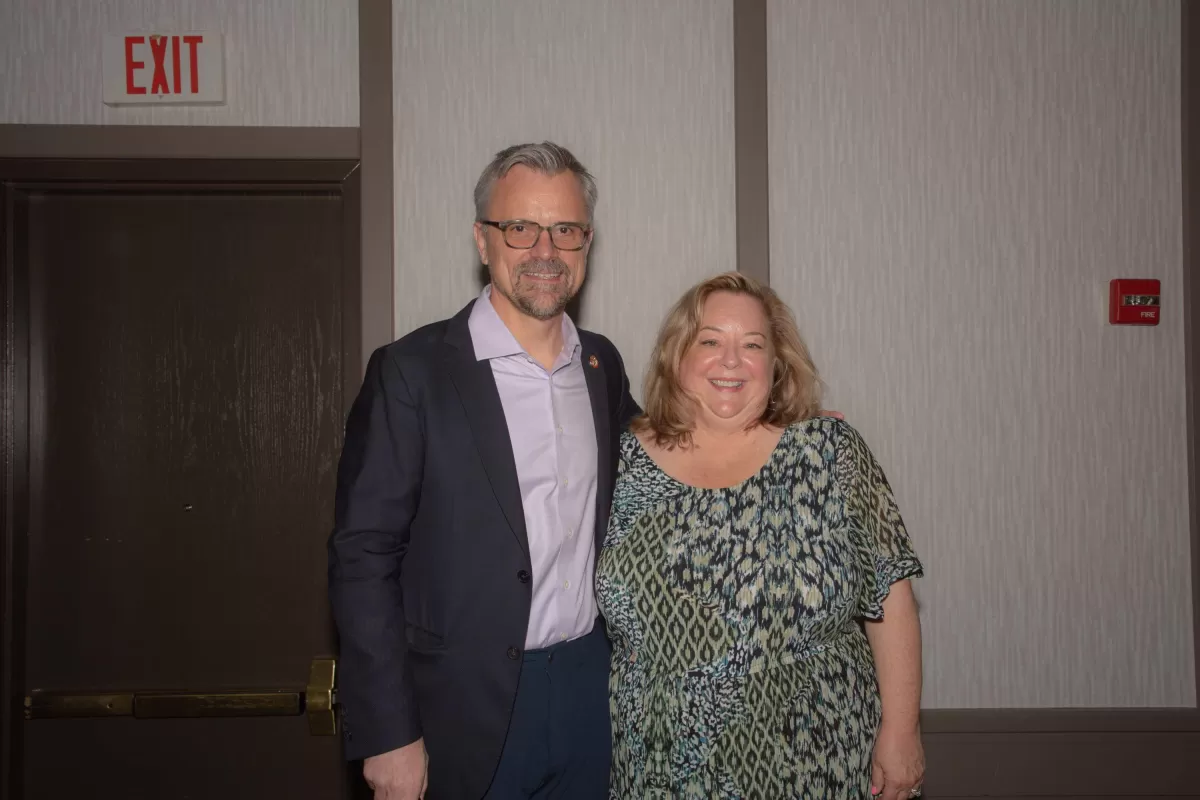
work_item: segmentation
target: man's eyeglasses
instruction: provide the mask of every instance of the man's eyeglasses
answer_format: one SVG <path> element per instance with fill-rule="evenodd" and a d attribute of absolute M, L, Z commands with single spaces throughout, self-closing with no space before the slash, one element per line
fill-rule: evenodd
<path fill-rule="evenodd" d="M 583 248 L 591 231 L 591 227 L 571 222 L 560 222 L 547 226 L 524 220 L 493 221 L 489 220 L 478 220 L 480 224 L 497 228 L 502 232 L 505 242 L 512 249 L 531 249 L 536 245 L 543 231 L 548 231 L 554 248 L 565 251 L 577 251 Z"/>

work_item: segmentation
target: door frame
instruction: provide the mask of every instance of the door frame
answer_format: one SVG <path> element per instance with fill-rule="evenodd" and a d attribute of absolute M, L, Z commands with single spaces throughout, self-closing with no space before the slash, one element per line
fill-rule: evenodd
<path fill-rule="evenodd" d="M 27 520 L 23 519 L 28 500 L 28 392 L 27 355 L 38 342 L 29 340 L 24 278 L 19 236 L 24 188 L 78 183 L 139 185 L 193 183 L 218 188 L 236 185 L 274 185 L 334 192 L 342 195 L 345 229 L 359 234 L 346 236 L 343 322 L 344 408 L 348 408 L 359 388 L 362 367 L 373 349 L 393 338 L 391 229 L 367 231 L 363 205 L 365 200 L 358 129 L 296 129 L 40 126 L 0 126 L 0 320 L 0 480 L 4 504 L 0 521 L 0 740 L 0 794 L 21 798 L 24 682 L 18 656 L 23 650 Z M 369 248 L 377 258 L 363 258 Z M 386 258 L 378 258 L 384 243 Z"/>
<path fill-rule="evenodd" d="M 184 160 L 201 169 L 272 160 L 294 162 L 297 178 L 329 179 L 324 169 L 337 162 L 357 162 L 357 171 L 343 173 L 347 204 L 358 216 L 358 246 L 351 264 L 358 264 L 356 304 L 359 334 L 356 340 L 360 374 L 373 350 L 395 338 L 394 225 L 393 13 L 392 0 L 358 0 L 359 128 L 260 128 L 244 127 L 0 125 L 0 159 L 32 159 L 60 171 L 88 160 L 172 160 L 182 168 Z M 0 666 L 0 795 L 20 799 L 20 768 L 13 768 L 23 720 L 16 718 L 23 700 L 23 687 L 14 682 L 11 667 L 12 624 L 13 567 L 15 523 L 12 492 L 25 490 L 10 467 L 29 455 L 17 448 L 15 414 L 24 410 L 9 402 L 6 391 L 0 391 L 0 482 L 4 504 L 0 509 Z M 4 229 L 7 201 L 0 195 L 0 300 L 0 371 L 6 387 L 13 387 L 12 356 L 12 337 L 8 335 L 12 292 L 8 265 L 12 263 L 11 243 Z"/>

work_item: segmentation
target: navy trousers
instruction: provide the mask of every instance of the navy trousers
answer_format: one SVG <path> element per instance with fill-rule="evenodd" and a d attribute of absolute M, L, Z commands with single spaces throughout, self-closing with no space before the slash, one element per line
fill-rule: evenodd
<path fill-rule="evenodd" d="M 513 714 L 497 772 L 485 800 L 607 800 L 611 757 L 611 730 L 608 701 L 610 646 L 599 619 L 591 633 L 580 639 L 525 653 Z"/>

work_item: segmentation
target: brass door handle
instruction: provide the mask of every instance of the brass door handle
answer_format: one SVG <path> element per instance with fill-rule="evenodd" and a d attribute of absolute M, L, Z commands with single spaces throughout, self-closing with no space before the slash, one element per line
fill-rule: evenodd
<path fill-rule="evenodd" d="M 336 668 L 336 659 L 314 659 L 310 667 L 309 681 L 306 688 L 304 703 L 309 724 L 310 734 L 317 736 L 331 736 L 337 734 L 337 718 L 335 710 Z"/>
<path fill-rule="evenodd" d="M 144 719 L 307 715 L 311 735 L 330 736 L 338 733 L 335 707 L 336 659 L 319 657 L 311 662 L 308 685 L 302 690 L 221 691 L 207 692 L 121 692 L 89 693 L 33 690 L 24 699 L 24 715 L 26 720 L 94 717 L 130 717 Z"/>

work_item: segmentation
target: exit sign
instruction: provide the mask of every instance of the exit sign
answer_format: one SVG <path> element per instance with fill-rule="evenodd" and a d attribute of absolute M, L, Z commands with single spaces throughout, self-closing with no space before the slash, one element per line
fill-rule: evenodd
<path fill-rule="evenodd" d="M 151 32 L 105 36 L 103 53 L 104 103 L 110 105 L 219 104 L 224 102 L 224 71 L 222 38 L 220 34 L 197 32 Z"/>

